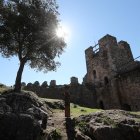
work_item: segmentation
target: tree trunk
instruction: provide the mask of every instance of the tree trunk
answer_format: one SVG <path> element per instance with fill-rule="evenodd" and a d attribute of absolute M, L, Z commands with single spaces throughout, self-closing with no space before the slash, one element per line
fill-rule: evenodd
<path fill-rule="evenodd" d="M 19 92 L 21 91 L 21 80 L 24 67 L 25 63 L 24 61 L 21 61 L 20 64 L 17 74 L 16 78 L 14 91 Z"/>

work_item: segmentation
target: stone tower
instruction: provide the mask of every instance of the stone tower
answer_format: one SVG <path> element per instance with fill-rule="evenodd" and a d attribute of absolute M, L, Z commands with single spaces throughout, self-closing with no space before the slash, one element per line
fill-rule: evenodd
<path fill-rule="evenodd" d="M 120 71 L 126 67 L 124 66 L 132 61 L 133 63 L 133 58 L 130 47 L 128 43 L 124 41 L 120 41 L 118 44 L 116 38 L 112 36 L 107 34 L 107 35 L 100 39 L 98 42 L 99 47 L 97 52 L 92 49 L 94 48 L 90 46 L 89 48 L 85 50 L 86 63 L 87 69 L 86 81 L 87 83 L 91 83 L 97 85 L 104 85 L 108 84 L 111 79 Z"/>

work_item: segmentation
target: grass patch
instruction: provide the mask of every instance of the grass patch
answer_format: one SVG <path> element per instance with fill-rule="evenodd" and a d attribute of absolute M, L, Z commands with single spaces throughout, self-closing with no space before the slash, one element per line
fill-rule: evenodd
<path fill-rule="evenodd" d="M 96 112 L 101 111 L 101 109 L 95 109 L 84 107 L 82 107 L 76 104 L 71 103 L 70 105 L 71 117 L 79 117 L 81 115 L 85 115 Z M 46 99 L 48 103 L 49 102 L 51 103 L 60 102 L 64 102 L 62 100 L 52 99 Z M 53 112 L 57 113 L 60 112 L 64 112 L 64 109 L 55 108 L 57 109 L 51 108 Z M 44 100 L 43 97 L 42 100 Z"/>
<path fill-rule="evenodd" d="M 70 113 L 72 118 L 77 117 L 79 117 L 81 115 L 85 115 L 97 112 L 101 111 L 101 109 L 95 109 L 84 107 L 82 107 L 78 105 L 71 103 L 70 106 Z M 64 114 L 64 109 L 55 109 L 51 108 L 51 109 L 54 113 L 58 113 L 61 112 L 62 113 L 63 112 Z M 51 100 L 52 102 L 54 101 L 52 100 Z"/>
<path fill-rule="evenodd" d="M 136 112 L 129 112 L 130 114 L 135 115 L 140 115 L 140 111 Z"/>
<path fill-rule="evenodd" d="M 137 117 L 138 118 L 133 119 L 137 122 L 140 122 L 140 111 L 136 111 L 138 112 L 129 112 L 130 115 L 133 115 Z"/>
<path fill-rule="evenodd" d="M 80 107 L 82 106 L 76 105 L 71 103 L 70 110 L 71 108 L 71 116 L 73 117 L 77 117 L 81 115 L 85 115 L 96 112 L 101 111 L 101 109 L 95 109 L 84 107 Z"/>

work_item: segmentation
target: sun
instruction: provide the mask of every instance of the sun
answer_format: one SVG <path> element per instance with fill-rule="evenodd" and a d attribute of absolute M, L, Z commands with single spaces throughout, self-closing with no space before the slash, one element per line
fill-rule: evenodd
<path fill-rule="evenodd" d="M 70 32 L 69 28 L 63 25 L 62 25 L 58 26 L 58 28 L 56 30 L 56 35 L 57 37 L 62 38 L 66 41 L 68 41 L 70 36 Z"/>

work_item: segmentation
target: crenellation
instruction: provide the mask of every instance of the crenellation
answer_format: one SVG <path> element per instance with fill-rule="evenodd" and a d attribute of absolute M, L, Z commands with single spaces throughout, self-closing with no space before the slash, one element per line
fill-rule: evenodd
<path fill-rule="evenodd" d="M 117 46 L 117 42 L 116 38 L 112 36 L 107 34 L 107 35 L 100 39 L 98 42 L 100 49 L 106 47 L 113 46 L 111 47 L 116 46 Z"/>
<path fill-rule="evenodd" d="M 56 80 L 51 80 L 50 83 L 50 87 L 56 87 Z"/>
<path fill-rule="evenodd" d="M 79 85 L 78 78 L 76 77 L 71 77 L 70 81 L 71 79 L 70 84 L 71 86 L 75 86 Z"/>
<path fill-rule="evenodd" d="M 126 55 L 128 59 L 128 60 L 133 61 L 134 60 L 130 46 L 126 41 L 122 41 L 118 42 L 119 49 L 120 48 L 121 48 L 125 50 Z"/>

